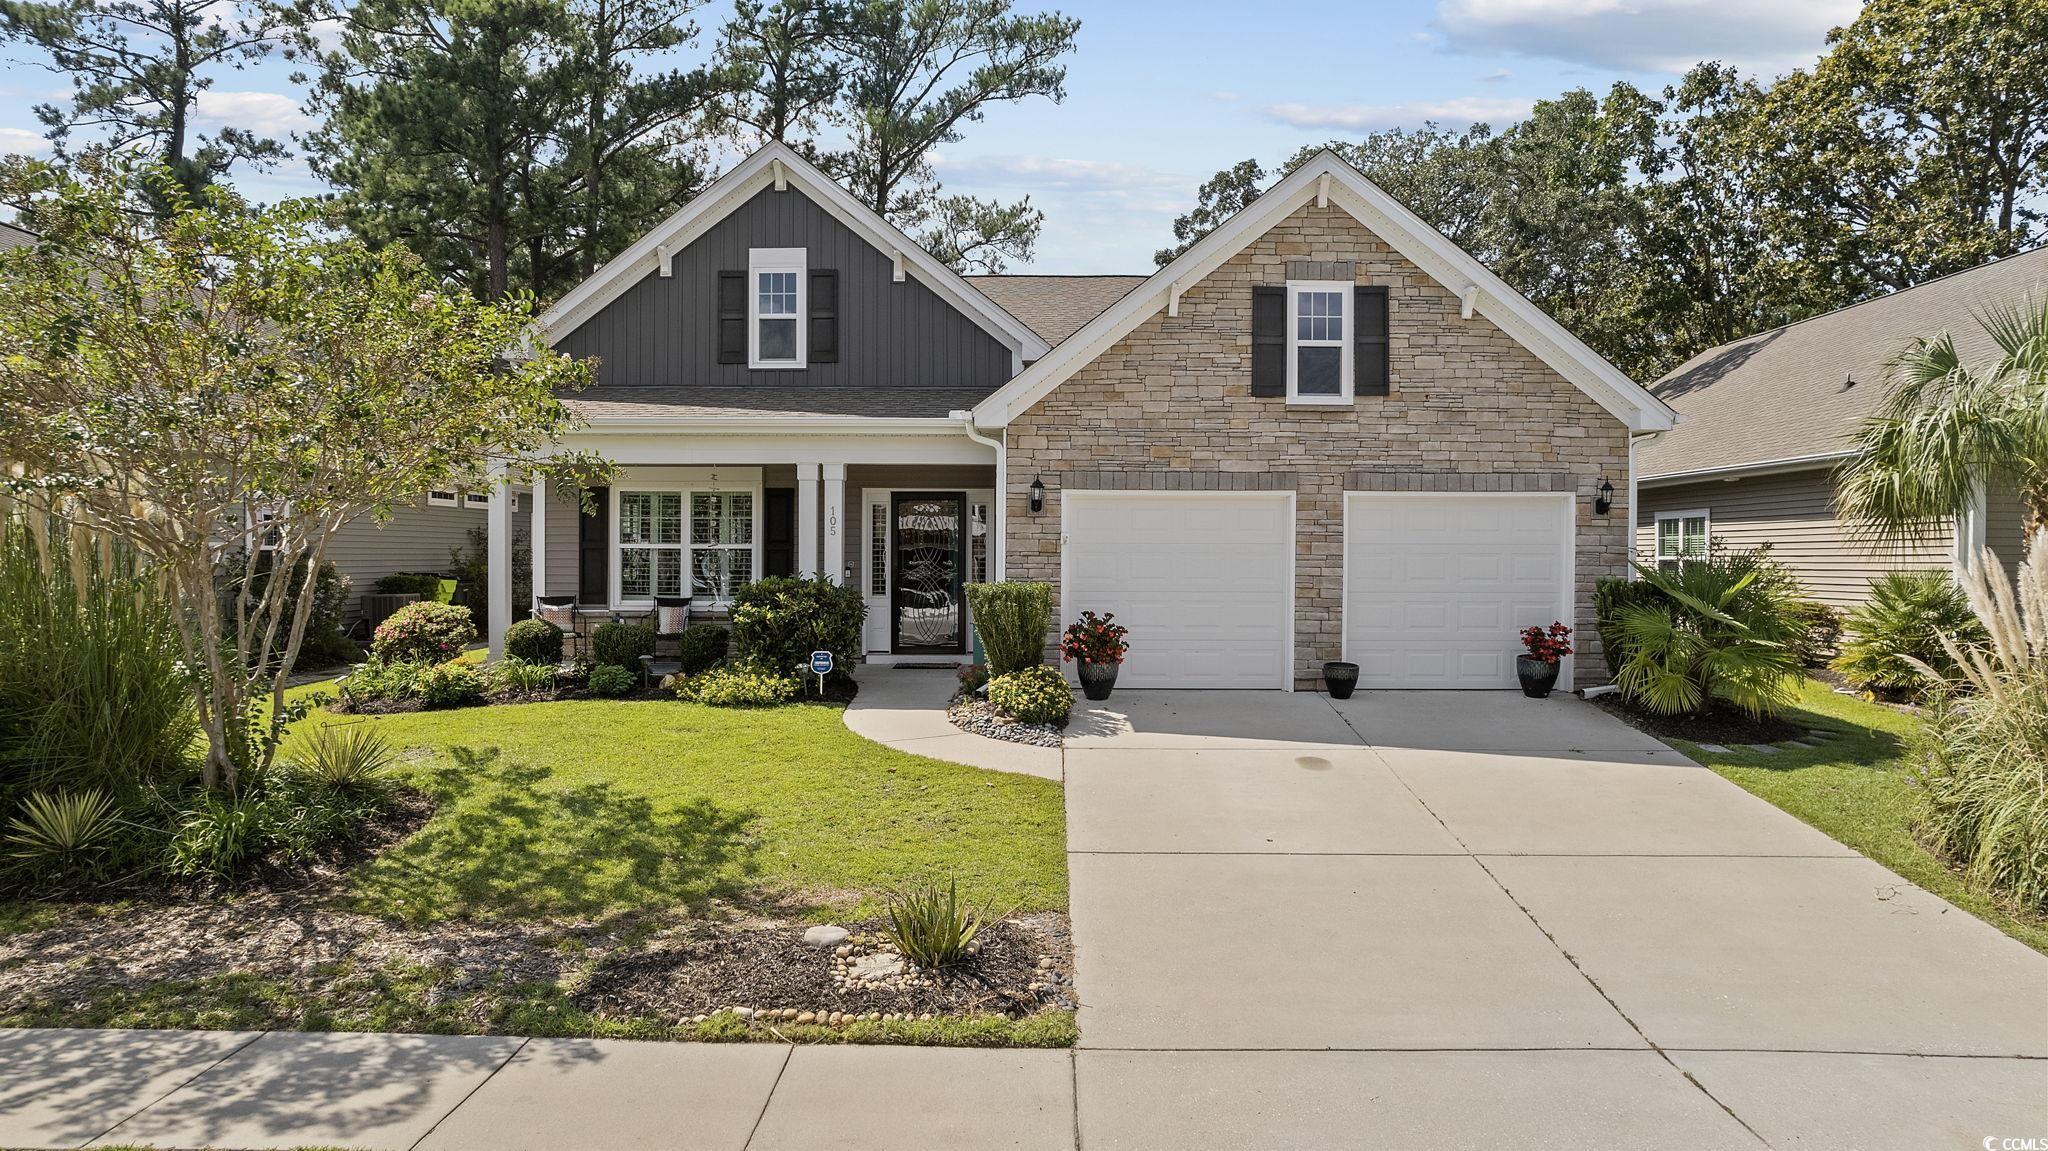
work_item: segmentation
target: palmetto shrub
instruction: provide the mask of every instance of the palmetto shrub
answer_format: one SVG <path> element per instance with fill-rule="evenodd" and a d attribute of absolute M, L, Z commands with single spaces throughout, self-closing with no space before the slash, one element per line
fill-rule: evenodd
<path fill-rule="evenodd" d="M 967 584 L 966 595 L 976 631 L 980 637 L 990 676 L 998 677 L 1043 664 L 1052 617 L 1050 584 L 1025 582 Z"/>
<path fill-rule="evenodd" d="M 1686 562 L 1676 573 L 1638 564 L 1641 579 L 1664 594 L 1666 603 L 1631 603 L 1618 608 L 1616 621 L 1624 653 L 1617 683 L 1626 697 L 1657 714 L 1706 713 L 1721 699 L 1754 716 L 1774 715 L 1789 705 L 1802 672 L 1796 646 L 1802 633 L 1796 582 L 1761 552 L 1725 552 Z"/>
<path fill-rule="evenodd" d="M 1596 626 L 1602 645 L 1602 651 L 1611 676 L 1618 680 L 1625 662 L 1628 646 L 1622 630 L 1620 619 L 1622 610 L 1631 606 L 1661 606 L 1669 603 L 1669 598 L 1660 587 L 1646 581 L 1621 578 L 1602 579 L 1596 585 L 1594 601 Z"/>
<path fill-rule="evenodd" d="M 1933 848 L 1957 862 L 1972 882 L 2002 894 L 2028 910 L 2048 910 L 2048 529 L 2034 534 L 2015 586 L 2005 584 L 1995 557 L 1987 550 L 1967 571 L 1963 586 L 1986 640 L 1975 647 L 1941 636 L 1941 646 L 1956 676 L 1933 699 L 1915 749 L 1915 774 L 1927 801 L 1917 827 Z M 1934 666 L 1923 665 L 1923 674 L 1937 676 Z"/>
<path fill-rule="evenodd" d="M 925 969 L 938 969 L 957 965 L 972 956 L 974 941 L 993 920 L 986 910 L 960 902 L 956 880 L 942 889 L 935 885 L 893 895 L 888 901 L 885 935 L 908 960 Z"/>
<path fill-rule="evenodd" d="M 477 638 L 477 631 L 467 610 L 458 606 L 428 601 L 421 601 L 405 605 L 378 626 L 373 637 L 371 655 L 381 663 L 414 662 L 436 663 L 452 659 Z"/>
<path fill-rule="evenodd" d="M 1914 695 L 1934 687 L 1937 680 L 1951 678 L 1957 667 L 1940 642 L 1945 634 L 1965 646 L 1983 642 L 1986 635 L 1964 591 L 1945 570 L 1887 572 L 1872 583 L 1870 600 L 1846 613 L 1845 626 L 1852 634 L 1830 666 L 1860 688 L 1887 695 Z M 1933 668 L 1933 678 L 1921 668 Z"/>

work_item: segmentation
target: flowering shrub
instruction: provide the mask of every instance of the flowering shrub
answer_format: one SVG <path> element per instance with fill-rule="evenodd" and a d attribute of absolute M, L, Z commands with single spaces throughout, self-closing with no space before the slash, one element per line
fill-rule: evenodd
<path fill-rule="evenodd" d="M 482 702 L 485 685 L 482 675 L 474 665 L 458 662 L 446 662 L 427 668 L 419 674 L 415 681 L 415 691 L 426 708 L 446 708 L 466 706 Z"/>
<path fill-rule="evenodd" d="M 374 660 L 381 663 L 418 662 L 440 663 L 453 658 L 478 637 L 468 609 L 449 604 L 422 601 L 405 605 L 376 628 L 371 653 Z"/>
<path fill-rule="evenodd" d="M 683 681 L 677 689 L 678 697 L 686 701 L 721 707 L 746 707 L 775 705 L 792 701 L 804 689 L 795 677 L 779 674 L 772 668 L 756 662 L 718 667 Z"/>
<path fill-rule="evenodd" d="M 1573 652 L 1570 636 L 1572 629 L 1560 622 L 1554 622 L 1548 629 L 1537 626 L 1522 629 L 1520 636 L 1529 657 L 1549 663 L 1556 663 Z"/>
<path fill-rule="evenodd" d="M 1092 611 L 1084 611 L 1081 618 L 1066 629 L 1060 643 L 1063 658 L 1070 661 L 1076 659 L 1095 664 L 1120 664 L 1128 651 L 1127 629 L 1113 623 L 1114 613 L 1098 616 Z"/>
<path fill-rule="evenodd" d="M 1073 700 L 1073 689 L 1058 670 L 1045 665 L 1035 666 L 992 678 L 988 684 L 988 698 L 998 713 L 1018 722 L 1064 724 L 1069 716 Z"/>

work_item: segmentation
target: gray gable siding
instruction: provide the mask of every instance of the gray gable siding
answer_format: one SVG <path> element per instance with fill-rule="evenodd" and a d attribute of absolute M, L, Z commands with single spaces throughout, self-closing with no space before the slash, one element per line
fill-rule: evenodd
<path fill-rule="evenodd" d="M 670 278 L 652 272 L 556 344 L 558 350 L 577 357 L 599 357 L 598 383 L 606 388 L 647 386 L 870 387 L 997 388 L 1011 376 L 1011 350 L 912 276 L 894 283 L 890 254 L 876 249 L 792 186 L 784 193 L 765 188 L 674 256 Z M 757 371 L 716 361 L 716 280 L 719 270 L 746 270 L 749 248 L 805 247 L 809 269 L 839 271 L 840 355 L 838 363 L 814 364 L 798 370 Z"/>

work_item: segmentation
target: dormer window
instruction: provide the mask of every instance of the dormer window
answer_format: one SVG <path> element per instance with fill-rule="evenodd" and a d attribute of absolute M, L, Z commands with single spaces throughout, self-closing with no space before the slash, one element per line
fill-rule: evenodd
<path fill-rule="evenodd" d="M 806 300 L 806 249 L 752 249 L 749 254 L 749 367 L 756 369 L 801 368 L 806 362 L 806 325 L 802 322 Z"/>

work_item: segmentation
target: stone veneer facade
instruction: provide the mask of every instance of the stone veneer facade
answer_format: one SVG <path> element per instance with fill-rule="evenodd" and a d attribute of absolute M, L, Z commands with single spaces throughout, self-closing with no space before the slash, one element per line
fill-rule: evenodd
<path fill-rule="evenodd" d="M 1008 429 L 1008 579 L 1059 582 L 1062 489 L 1291 490 L 1296 492 L 1295 678 L 1298 687 L 1317 686 L 1322 662 L 1339 658 L 1342 628 L 1343 497 L 1344 491 L 1574 491 L 1576 523 L 1576 681 L 1581 685 L 1608 681 L 1593 620 L 1592 594 L 1598 579 L 1624 574 L 1629 554 L 1627 426 L 1480 314 L 1463 320 L 1458 298 L 1336 205 L 1319 209 L 1309 202 L 1183 294 L 1177 319 L 1162 309 L 1012 422 Z M 1354 261 L 1357 282 L 1390 287 L 1391 396 L 1357 398 L 1353 407 L 1289 407 L 1284 398 L 1250 395 L 1251 287 L 1285 282 L 1289 260 Z M 1604 477 L 1614 485 L 1614 508 L 1604 517 L 1592 513 L 1593 494 Z M 1038 477 L 1047 486 L 1044 512 L 1030 513 L 1027 488 Z"/>

